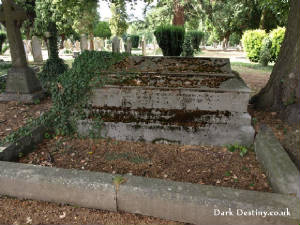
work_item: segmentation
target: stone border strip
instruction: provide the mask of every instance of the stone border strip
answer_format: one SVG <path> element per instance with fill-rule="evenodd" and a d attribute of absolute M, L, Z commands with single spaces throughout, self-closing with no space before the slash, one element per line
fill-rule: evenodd
<path fill-rule="evenodd" d="M 66 169 L 37 166 L 26 164 L 7 162 L 0 162 L 0 194 L 5 195 L 22 198 L 40 200 L 61 203 L 66 203 L 78 206 L 101 209 L 112 211 L 116 211 L 115 192 L 113 182 L 112 183 L 113 176 L 109 174 L 95 173 L 82 170 L 66 170 Z"/>
<path fill-rule="evenodd" d="M 45 132 L 46 132 L 46 128 L 42 126 L 34 128 L 28 135 L 27 135 L 19 139 L 14 143 L 10 143 L 5 146 L 0 147 L 0 161 L 13 161 L 20 157 L 20 154 L 24 155 L 27 153 L 31 152 L 33 149 L 34 145 L 39 143 L 43 140 Z"/>
<path fill-rule="evenodd" d="M 264 168 L 267 174 L 268 178 L 274 191 L 280 193 L 287 194 L 296 195 L 300 198 L 299 182 L 300 184 L 300 176 L 299 171 L 292 161 L 275 136 L 271 128 L 266 125 L 261 125 L 260 129 L 255 139 L 254 145 L 257 158 L 260 162 Z"/>
<path fill-rule="evenodd" d="M 212 186 L 170 181 L 150 178 L 131 176 L 125 176 L 125 182 L 121 184 L 117 189 L 113 181 L 115 176 L 111 174 L 56 168 L 44 167 L 18 163 L 0 162 L 0 194 L 21 198 L 25 198 L 55 202 L 66 203 L 78 206 L 114 211 L 118 209 L 122 211 L 158 217 L 166 219 L 196 224 L 295 224 L 299 224 L 300 219 L 299 216 L 300 204 L 299 199 L 293 196 L 271 193 L 267 193 Z M 255 210 L 269 212 L 288 211 L 292 215 L 288 216 L 254 216 L 249 214 Z M 229 207 L 233 215 L 221 216 L 214 216 L 214 210 L 229 211 Z M 237 216 L 237 210 L 247 212 L 249 216 Z"/>

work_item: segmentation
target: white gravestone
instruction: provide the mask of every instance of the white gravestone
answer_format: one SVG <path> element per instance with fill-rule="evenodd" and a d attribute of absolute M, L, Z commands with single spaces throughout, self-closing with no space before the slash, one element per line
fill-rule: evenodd
<path fill-rule="evenodd" d="M 81 35 L 80 46 L 81 51 L 83 52 L 84 50 L 88 50 L 88 39 L 86 35 Z"/>
<path fill-rule="evenodd" d="M 32 37 L 31 45 L 32 49 L 32 53 L 34 60 L 34 62 L 43 62 L 42 51 L 41 46 L 41 42 L 39 38 L 35 36 Z"/>
<path fill-rule="evenodd" d="M 116 53 L 120 53 L 120 39 L 116 36 L 114 36 L 112 40 L 112 52 Z"/>

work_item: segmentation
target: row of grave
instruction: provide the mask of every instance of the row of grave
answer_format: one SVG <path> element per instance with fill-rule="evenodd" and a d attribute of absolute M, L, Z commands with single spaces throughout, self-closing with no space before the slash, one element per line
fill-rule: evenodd
<path fill-rule="evenodd" d="M 129 38 L 125 43 L 121 38 L 115 37 L 111 41 L 98 38 L 94 38 L 93 43 L 93 49 L 96 51 L 105 51 L 105 50 L 117 52 L 126 52 L 131 53 L 132 49 L 132 44 Z M 37 36 L 33 36 L 31 40 L 23 40 L 25 52 L 28 60 L 28 55 L 32 54 L 34 62 L 43 62 L 42 48 L 46 48 L 45 43 L 41 41 Z M 76 41 L 73 43 L 70 39 L 63 41 L 63 47 L 62 54 L 70 54 L 76 56 L 82 51 L 91 49 L 90 42 L 88 38 L 83 34 L 80 41 Z M 145 41 L 141 41 L 142 55 L 146 55 L 146 50 Z"/>

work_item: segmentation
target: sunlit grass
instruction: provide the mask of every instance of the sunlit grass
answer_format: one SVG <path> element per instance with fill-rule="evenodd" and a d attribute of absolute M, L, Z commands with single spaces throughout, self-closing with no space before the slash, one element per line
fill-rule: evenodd
<path fill-rule="evenodd" d="M 247 69 L 254 70 L 261 72 L 266 72 L 271 73 L 274 65 L 269 65 L 265 67 L 258 63 L 252 63 L 236 62 L 231 62 L 231 66 L 233 70 L 239 71 Z"/>

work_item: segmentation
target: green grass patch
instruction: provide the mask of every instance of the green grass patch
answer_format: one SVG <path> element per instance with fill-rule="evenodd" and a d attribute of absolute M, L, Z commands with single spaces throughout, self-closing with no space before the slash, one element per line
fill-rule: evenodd
<path fill-rule="evenodd" d="M 250 69 L 259 71 L 260 72 L 266 72 L 271 73 L 274 65 L 262 66 L 261 64 L 257 63 L 251 63 L 235 62 L 231 62 L 231 66 L 233 70 L 237 70 L 238 71 L 246 69 Z"/>

